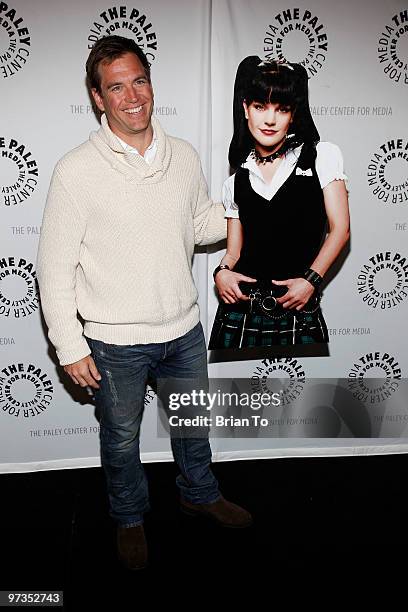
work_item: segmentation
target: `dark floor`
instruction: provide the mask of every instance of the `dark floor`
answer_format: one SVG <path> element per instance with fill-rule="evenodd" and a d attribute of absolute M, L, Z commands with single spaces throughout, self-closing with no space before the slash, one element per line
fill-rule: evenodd
<path fill-rule="evenodd" d="M 179 514 L 174 479 L 176 474 L 174 464 L 146 464 L 150 488 L 152 510 L 146 518 L 146 530 L 150 554 L 150 566 L 140 572 L 128 572 L 118 565 L 115 554 L 115 530 L 107 511 L 104 479 L 100 469 L 63 470 L 28 474 L 1 475 L 0 538 L 2 564 L 0 590 L 64 590 L 65 610 L 77 611 L 103 609 L 120 611 L 140 609 L 139 597 L 149 597 L 149 609 L 163 593 L 170 603 L 183 595 L 184 587 L 194 585 L 199 600 L 215 588 L 233 591 L 238 596 L 261 590 L 276 589 L 281 579 L 290 579 L 296 591 L 299 578 L 307 575 L 315 582 L 331 575 L 343 589 L 346 574 L 355 578 L 368 571 L 372 592 L 377 577 L 397 563 L 396 554 L 407 550 L 407 508 L 405 500 L 407 455 L 261 460 L 218 463 L 213 466 L 225 496 L 251 510 L 255 520 L 253 528 L 239 530 L 223 529 L 203 519 L 190 518 Z"/>

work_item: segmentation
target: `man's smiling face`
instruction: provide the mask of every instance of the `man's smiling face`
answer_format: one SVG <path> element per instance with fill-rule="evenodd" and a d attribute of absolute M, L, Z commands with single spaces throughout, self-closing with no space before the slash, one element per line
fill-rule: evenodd
<path fill-rule="evenodd" d="M 133 146 L 146 141 L 146 145 L 150 144 L 152 135 L 151 118 L 153 110 L 153 90 L 144 68 L 138 57 L 132 53 L 127 53 L 109 63 L 102 61 L 98 68 L 101 79 L 100 92 L 92 88 L 92 94 L 96 104 L 101 111 L 105 113 L 111 130 L 124 141 Z"/>

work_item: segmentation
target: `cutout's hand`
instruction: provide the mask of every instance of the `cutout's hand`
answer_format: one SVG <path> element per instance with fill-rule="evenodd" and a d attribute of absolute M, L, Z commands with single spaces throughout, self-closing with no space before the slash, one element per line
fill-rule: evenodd
<path fill-rule="evenodd" d="M 247 301 L 249 296 L 244 295 L 240 289 L 239 282 L 251 282 L 255 283 L 256 279 L 244 275 L 230 270 L 220 270 L 216 275 L 215 282 L 218 292 L 221 298 L 225 303 L 230 304 L 236 303 L 239 301 Z"/>
<path fill-rule="evenodd" d="M 283 296 L 277 299 L 277 301 L 283 308 L 301 310 L 309 300 L 313 294 L 315 290 L 314 286 L 310 282 L 303 278 L 296 278 L 294 279 L 288 279 L 280 281 L 272 280 L 272 283 L 279 286 L 285 286 L 289 289 Z"/>

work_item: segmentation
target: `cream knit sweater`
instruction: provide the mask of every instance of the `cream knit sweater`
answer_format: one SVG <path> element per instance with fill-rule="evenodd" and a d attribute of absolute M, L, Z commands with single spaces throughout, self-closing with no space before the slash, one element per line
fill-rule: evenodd
<path fill-rule="evenodd" d="M 89 140 L 70 152 L 59 161 L 54 171 L 45 208 L 37 261 L 37 271 L 43 311 L 49 330 L 49 335 L 62 365 L 73 363 L 91 353 L 84 335 L 112 344 L 124 345 L 165 342 L 187 333 L 199 320 L 197 294 L 192 275 L 192 258 L 195 244 L 205 245 L 226 238 L 226 226 L 223 206 L 210 201 L 197 153 L 189 143 L 165 134 L 158 121 L 153 116 L 152 121 L 158 141 L 158 149 L 153 163 L 149 166 L 142 157 L 126 153 L 103 116 L 101 129 L 91 134 Z M 85 322 L 84 330 L 77 316 L 78 311 Z"/>

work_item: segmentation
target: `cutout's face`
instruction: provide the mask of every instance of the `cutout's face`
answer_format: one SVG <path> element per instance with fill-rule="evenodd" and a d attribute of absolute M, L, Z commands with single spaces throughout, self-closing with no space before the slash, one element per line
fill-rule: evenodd
<path fill-rule="evenodd" d="M 92 95 L 99 110 L 106 113 L 110 128 L 114 133 L 125 141 L 136 134 L 141 134 L 151 128 L 151 117 L 153 110 L 153 90 L 140 60 L 134 53 L 127 53 L 109 63 L 101 63 L 98 68 L 101 79 L 101 91 L 92 88 Z"/>
<path fill-rule="evenodd" d="M 262 103 L 254 101 L 250 104 L 243 103 L 245 116 L 248 121 L 248 128 L 256 143 L 267 149 L 272 149 L 283 139 L 287 132 L 292 121 L 293 114 L 289 107 L 284 106 L 277 103 Z"/>

